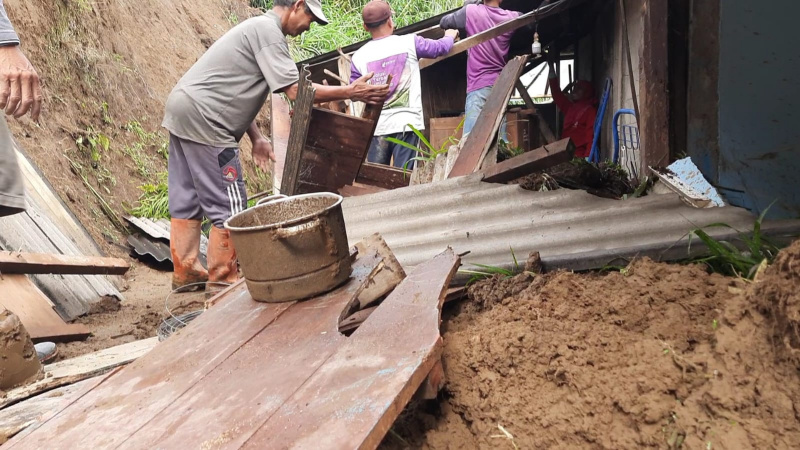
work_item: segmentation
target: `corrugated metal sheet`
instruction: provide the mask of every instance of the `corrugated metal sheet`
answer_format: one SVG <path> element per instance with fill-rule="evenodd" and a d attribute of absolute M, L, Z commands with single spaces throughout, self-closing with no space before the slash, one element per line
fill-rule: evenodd
<path fill-rule="evenodd" d="M 135 253 L 141 256 L 150 256 L 160 263 L 167 261 L 172 261 L 171 257 L 169 241 L 170 237 L 171 225 L 169 220 L 163 219 L 156 220 L 145 218 L 140 218 L 129 216 L 124 219 L 144 233 L 144 235 L 129 235 L 127 240 Z M 208 240 L 206 236 L 201 235 L 200 250 L 200 255 L 199 260 L 204 267 L 207 267 L 206 259 Z"/>
<path fill-rule="evenodd" d="M 28 211 L 11 216 L 0 218 L 0 245 L 3 249 L 39 253 L 51 253 L 69 255 L 82 255 L 76 244 L 65 235 L 52 219 L 41 213 L 39 208 L 28 199 Z M 65 320 L 69 321 L 89 312 L 91 304 L 98 302 L 105 296 L 123 298 L 117 288 L 110 282 L 108 277 L 96 275 L 29 275 L 35 284 L 50 298 L 60 316 Z"/>
<path fill-rule="evenodd" d="M 668 258 L 686 257 L 686 245 L 674 246 L 692 229 L 714 223 L 725 223 L 740 230 L 751 230 L 755 218 L 743 209 L 732 207 L 698 209 L 687 206 L 675 195 L 650 195 L 642 198 L 619 201 L 596 197 L 585 192 L 565 189 L 547 192 L 529 192 L 516 186 L 483 183 L 476 175 L 362 196 L 345 198 L 343 208 L 350 245 L 375 232 L 380 232 L 404 267 L 414 266 L 436 255 L 449 245 L 458 253 L 471 252 L 462 259 L 466 265 L 477 263 L 510 268 L 512 260 L 511 248 L 522 264 L 530 252 L 538 250 L 547 268 L 562 266 L 577 270 L 601 267 L 612 262 L 614 255 L 633 255 L 645 250 L 649 252 L 671 250 Z M 794 230 L 800 229 L 800 220 L 783 224 Z M 710 234 L 729 231 L 719 228 Z"/>

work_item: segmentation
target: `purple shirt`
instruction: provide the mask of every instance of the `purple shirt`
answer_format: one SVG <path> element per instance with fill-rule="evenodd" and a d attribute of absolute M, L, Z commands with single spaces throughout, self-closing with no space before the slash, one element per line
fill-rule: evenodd
<path fill-rule="evenodd" d="M 468 50 L 467 76 L 467 93 L 493 85 L 496 81 L 506 64 L 506 57 L 509 52 L 513 31 L 510 31 L 495 38 L 480 44 Z M 473 36 L 504 22 L 517 18 L 522 13 L 484 5 L 471 4 L 466 6 L 466 30 L 468 36 Z"/>
<path fill-rule="evenodd" d="M 452 48 L 454 44 L 454 39 L 446 36 L 438 40 L 434 40 L 415 35 L 415 46 L 417 58 L 435 58 L 447 54 Z M 351 74 L 350 81 L 351 83 L 363 76 L 354 65 L 351 68 Z M 399 80 L 399 74 L 395 74 L 392 91 L 396 88 L 396 85 Z"/>

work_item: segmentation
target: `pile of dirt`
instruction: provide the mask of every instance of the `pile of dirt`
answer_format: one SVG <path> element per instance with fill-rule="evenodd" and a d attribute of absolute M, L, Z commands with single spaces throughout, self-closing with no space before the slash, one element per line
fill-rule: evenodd
<path fill-rule="evenodd" d="M 42 373 L 42 367 L 38 359 L 34 346 L 28 333 L 16 314 L 0 307 L 0 390 L 6 390 L 32 382 L 41 377 Z"/>
<path fill-rule="evenodd" d="M 410 446 L 426 448 L 559 448 L 796 448 L 800 440 L 800 380 L 798 373 L 798 327 L 800 316 L 799 242 L 788 249 L 753 283 L 709 273 L 700 265 L 668 265 L 641 259 L 623 272 L 604 274 L 553 273 L 539 276 L 521 275 L 511 280 L 491 279 L 470 288 L 472 303 L 462 305 L 444 325 L 446 388 L 439 406 L 422 408 L 394 429 Z M 399 446 L 400 437 L 389 437 L 383 446 Z"/>
<path fill-rule="evenodd" d="M 632 194 L 637 187 L 628 179 L 628 174 L 619 166 L 606 162 L 598 164 L 590 163 L 582 159 L 577 159 L 572 161 L 560 164 L 546 170 L 537 172 L 511 182 L 511 184 L 518 184 L 524 189 L 533 191 L 552 190 L 564 188 L 585 190 L 591 194 L 603 197 L 618 199 L 627 194 Z"/>

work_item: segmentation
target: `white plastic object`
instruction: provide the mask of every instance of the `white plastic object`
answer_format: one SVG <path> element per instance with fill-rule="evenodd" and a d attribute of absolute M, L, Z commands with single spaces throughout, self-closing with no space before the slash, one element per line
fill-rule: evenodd
<path fill-rule="evenodd" d="M 542 52 L 542 47 L 540 42 L 539 41 L 539 37 L 538 32 L 534 34 L 534 41 L 532 47 L 532 54 L 535 55 L 540 55 Z"/>

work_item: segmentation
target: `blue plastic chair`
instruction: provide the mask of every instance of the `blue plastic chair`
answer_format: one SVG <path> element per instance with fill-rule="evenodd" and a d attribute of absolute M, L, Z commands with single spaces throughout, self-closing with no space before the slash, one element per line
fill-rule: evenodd
<path fill-rule="evenodd" d="M 613 86 L 612 78 L 607 78 L 604 84 L 603 94 L 601 100 L 598 110 L 594 126 L 594 133 L 592 145 L 588 160 L 594 163 L 599 163 L 600 157 L 600 153 L 599 144 L 601 135 L 602 125 L 605 113 L 610 97 Z"/>
<path fill-rule="evenodd" d="M 631 159 L 635 153 L 640 147 L 640 137 L 637 125 L 624 124 L 620 126 L 619 121 L 620 116 L 625 115 L 630 115 L 635 117 L 635 112 L 630 109 L 620 109 L 614 115 L 612 121 L 612 127 L 614 150 L 613 162 L 619 164 L 621 153 L 626 154 L 630 152 Z M 631 168 L 636 170 L 636 163 Z"/>

